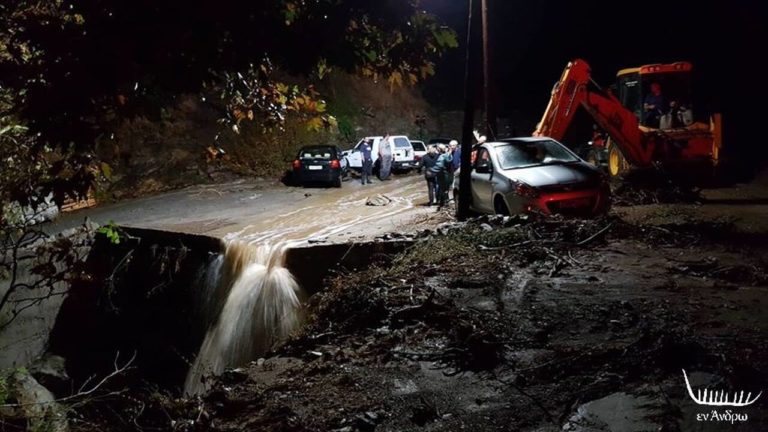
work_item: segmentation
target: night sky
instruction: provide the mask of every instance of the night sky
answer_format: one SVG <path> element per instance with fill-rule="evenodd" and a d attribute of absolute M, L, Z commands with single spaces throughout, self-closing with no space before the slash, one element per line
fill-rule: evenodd
<path fill-rule="evenodd" d="M 610 85 L 618 69 L 652 63 L 691 61 L 694 65 L 697 91 L 708 93 L 704 96 L 711 108 L 723 112 L 731 148 L 744 155 L 745 147 L 768 156 L 767 145 L 758 144 L 757 126 L 765 121 L 765 102 L 768 95 L 764 83 L 766 63 L 764 41 L 768 40 L 768 6 L 762 1 L 672 1 L 616 2 L 595 0 L 577 1 L 551 0 L 533 1 L 511 0 L 489 0 L 490 34 L 494 77 L 492 81 L 501 115 L 538 119 L 545 108 L 551 88 L 570 59 L 583 58 L 592 65 L 593 76 L 601 85 Z M 438 15 L 459 32 L 462 46 L 443 59 L 436 77 L 428 84 L 425 93 L 432 102 L 460 109 L 462 105 L 462 86 L 466 28 L 467 0 L 422 0 L 423 8 Z"/>

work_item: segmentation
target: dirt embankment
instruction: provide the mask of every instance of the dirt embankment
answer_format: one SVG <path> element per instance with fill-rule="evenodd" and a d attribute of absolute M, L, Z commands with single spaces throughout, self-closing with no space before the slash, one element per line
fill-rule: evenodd
<path fill-rule="evenodd" d="M 262 125 L 244 122 L 238 134 L 220 125 L 218 121 L 221 115 L 196 95 L 180 95 L 174 98 L 172 104 L 161 110 L 155 117 L 139 116 L 116 118 L 114 133 L 102 136 L 96 146 L 98 157 L 108 165 L 97 198 L 102 201 L 141 196 L 179 188 L 193 184 L 228 181 L 241 176 L 279 179 L 300 147 L 304 145 L 326 143 L 346 148 L 362 136 L 392 133 L 403 133 L 414 137 L 429 131 L 436 132 L 436 116 L 417 89 L 403 88 L 391 90 L 387 85 L 341 73 L 333 73 L 318 86 L 318 90 L 327 101 L 328 113 L 337 118 L 338 127 L 320 131 L 310 131 L 305 121 L 294 118 L 287 119 L 284 128 L 263 129 Z M 206 149 L 217 144 L 227 153 L 223 158 L 211 159 Z M 424 123 L 416 124 L 418 118 L 426 119 Z"/>
<path fill-rule="evenodd" d="M 469 224 L 445 224 L 403 254 L 378 260 L 379 264 L 366 269 L 345 271 L 327 281 L 327 290 L 315 296 L 308 306 L 309 322 L 302 332 L 271 356 L 224 375 L 212 393 L 199 402 L 154 396 L 140 405 L 128 403 L 140 424 L 175 430 L 376 431 L 417 430 L 491 430 L 570 431 L 710 430 L 723 424 L 697 422 L 697 415 L 713 408 L 696 405 L 688 396 L 681 370 L 686 370 L 694 387 L 756 393 L 768 387 L 765 297 L 768 281 L 765 239 L 732 235 L 729 224 L 633 225 L 620 219 L 528 221 L 484 218 Z M 749 420 L 735 422 L 733 430 L 758 430 L 767 418 L 764 407 L 733 408 Z"/>

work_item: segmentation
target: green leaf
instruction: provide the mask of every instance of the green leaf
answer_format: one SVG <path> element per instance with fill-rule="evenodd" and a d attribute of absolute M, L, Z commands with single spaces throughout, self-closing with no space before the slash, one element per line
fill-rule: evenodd
<path fill-rule="evenodd" d="M 443 43 L 442 45 L 448 48 L 457 48 L 458 46 L 457 34 L 453 31 L 449 29 L 442 29 L 441 34 L 442 32 L 442 37 Z"/>
<path fill-rule="evenodd" d="M 104 176 L 108 181 L 112 181 L 112 169 L 110 165 L 105 162 L 101 162 L 101 171 Z"/>
<path fill-rule="evenodd" d="M 307 121 L 307 129 L 311 131 L 319 131 L 323 126 L 323 121 L 321 117 L 314 117 Z"/>
<path fill-rule="evenodd" d="M 110 221 L 107 225 L 105 225 L 96 230 L 96 232 L 105 235 L 109 241 L 113 244 L 119 244 L 121 240 L 120 236 L 119 229 L 114 223 L 115 222 Z"/>

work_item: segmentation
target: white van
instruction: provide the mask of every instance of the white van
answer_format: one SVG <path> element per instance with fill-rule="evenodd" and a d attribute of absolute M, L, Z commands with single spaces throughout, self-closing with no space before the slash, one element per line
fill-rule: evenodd
<path fill-rule="evenodd" d="M 401 170 L 408 171 L 417 167 L 417 163 L 415 159 L 415 153 L 412 145 L 407 136 L 401 135 L 395 135 L 388 138 L 387 142 L 391 147 L 391 151 L 393 155 L 393 170 Z M 363 142 L 368 140 L 372 141 L 372 158 L 375 168 L 379 155 L 379 149 L 382 143 L 384 137 L 380 136 L 372 136 L 361 139 L 352 149 L 342 152 L 349 162 L 349 167 L 358 171 L 362 169 L 362 157 L 359 149 Z"/>

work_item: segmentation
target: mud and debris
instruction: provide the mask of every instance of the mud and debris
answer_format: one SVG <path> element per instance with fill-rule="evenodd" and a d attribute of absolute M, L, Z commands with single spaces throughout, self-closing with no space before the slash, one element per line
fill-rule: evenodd
<path fill-rule="evenodd" d="M 387 431 L 412 430 L 478 430 L 567 431 L 716 430 L 696 419 L 698 414 L 712 410 L 695 404 L 688 396 L 681 370 L 697 376 L 716 376 L 718 388 L 756 393 L 768 387 L 765 297 L 768 265 L 765 242 L 743 242 L 737 228 L 726 223 L 634 224 L 614 216 L 595 220 L 481 217 L 465 223 L 451 222 L 414 234 L 418 240 L 402 254 L 380 258 L 364 269 L 341 269 L 326 281 L 326 289 L 308 300 L 306 325 L 281 348 L 239 369 L 223 374 L 210 393 L 200 399 L 181 399 L 166 391 L 148 391 L 133 401 L 123 400 L 126 420 L 162 430 Z M 730 425 L 734 430 L 753 430 L 768 419 L 768 413 L 759 405 L 736 410 L 750 419 Z"/>
<path fill-rule="evenodd" d="M 295 209 L 274 205 L 251 228 L 239 223 L 220 228 L 257 241 L 309 236 L 307 249 L 336 246 L 341 237 L 355 245 L 342 254 L 358 254 L 361 243 L 403 242 L 397 253 L 379 251 L 346 267 L 336 266 L 317 278 L 317 292 L 304 303 L 305 325 L 283 346 L 220 376 L 210 393 L 189 399 L 170 379 L 160 382 L 156 376 L 184 375 L 180 368 L 194 360 L 179 354 L 173 359 L 179 370 L 164 369 L 130 375 L 104 391 L 118 393 L 75 407 L 69 420 L 72 431 L 230 431 L 239 430 L 312 431 L 492 430 L 553 431 L 661 430 L 665 431 L 722 430 L 722 420 L 702 422 L 701 417 L 722 419 L 726 410 L 699 405 L 689 397 L 682 374 L 685 369 L 695 390 L 713 389 L 756 394 L 768 388 L 765 296 L 768 285 L 768 224 L 765 185 L 702 191 L 702 202 L 646 190 L 633 201 L 620 194 L 609 216 L 591 220 L 529 216 L 481 216 L 466 222 L 455 222 L 450 209 L 439 211 L 418 204 L 424 195 L 422 180 L 409 177 L 368 187 L 354 185 L 347 192 L 314 190 L 309 198 L 301 190 L 288 196 L 307 206 Z M 768 416 L 762 400 L 751 406 L 731 409 L 731 418 L 744 419 L 727 425 L 735 431 L 761 430 Z M 250 189 L 228 194 L 247 202 L 263 200 Z M 392 200 L 384 207 L 367 206 L 365 201 L 381 193 Z M 209 194 L 201 202 L 217 209 L 228 195 Z M 216 233 L 213 222 L 195 222 L 194 232 Z M 316 266 L 329 261 L 308 258 L 301 265 Z M 163 259 L 167 269 L 176 267 L 173 259 Z M 257 191 L 271 198 L 269 190 Z"/>
<path fill-rule="evenodd" d="M 379 194 L 374 196 L 367 198 L 365 203 L 367 206 L 371 206 L 378 207 L 385 206 L 391 203 L 392 199 L 387 196 L 382 194 Z"/>
<path fill-rule="evenodd" d="M 625 206 L 655 204 L 684 203 L 701 203 L 705 200 L 701 195 L 701 190 L 695 187 L 691 187 L 671 182 L 663 182 L 650 185 L 642 183 L 622 182 L 612 186 L 612 200 L 614 205 Z"/>

